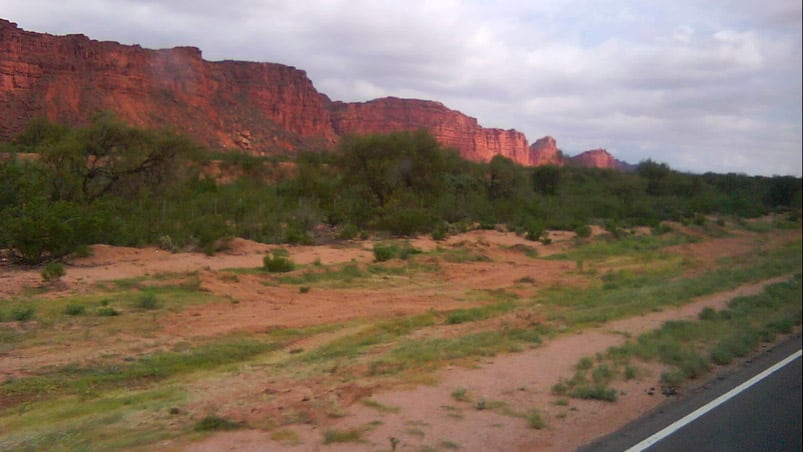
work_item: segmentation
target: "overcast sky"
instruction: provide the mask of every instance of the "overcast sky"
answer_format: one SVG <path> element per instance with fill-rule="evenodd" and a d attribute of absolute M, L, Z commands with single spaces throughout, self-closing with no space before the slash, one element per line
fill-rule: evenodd
<path fill-rule="evenodd" d="M 155 49 L 187 44 L 201 48 L 206 60 L 232 59 L 284 63 L 305 70 L 317 89 L 335 100 L 362 101 L 385 96 L 431 99 L 474 117 L 485 127 L 514 128 L 525 133 L 530 142 L 548 134 L 556 138 L 559 147 L 571 155 L 602 146 L 619 159 L 634 163 L 650 158 L 682 171 L 801 176 L 802 119 L 801 108 L 801 0 L 400 0 L 396 1 L 342 0 L 0 0 L 0 17 L 16 22 L 26 30 L 56 34 L 81 33 L 98 40 L 112 40 Z"/>

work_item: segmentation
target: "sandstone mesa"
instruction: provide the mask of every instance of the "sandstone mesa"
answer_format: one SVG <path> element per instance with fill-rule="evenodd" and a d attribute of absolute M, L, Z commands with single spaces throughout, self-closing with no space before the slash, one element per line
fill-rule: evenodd
<path fill-rule="evenodd" d="M 387 97 L 364 102 L 348 103 L 333 100 L 316 90 L 304 71 L 283 64 L 233 61 L 204 61 L 200 49 L 189 47 L 155 50 L 112 42 L 93 40 L 83 35 L 58 36 L 21 30 L 15 23 L 0 18 L 0 140 L 8 140 L 20 133 L 32 118 L 43 117 L 55 122 L 83 124 L 97 111 L 113 111 L 127 122 L 144 127 L 171 126 L 207 145 L 238 149 L 257 155 L 287 154 L 298 148 L 331 147 L 345 134 L 380 133 L 427 128 L 441 144 L 458 149 L 464 158 L 474 161 L 488 161 L 498 154 L 526 166 L 571 164 L 591 167 L 624 169 L 627 165 L 615 159 L 604 149 L 591 150 L 574 157 L 564 156 L 553 137 L 537 139 L 531 146 L 523 133 L 512 129 L 483 128 L 474 118 L 433 101 Z"/>

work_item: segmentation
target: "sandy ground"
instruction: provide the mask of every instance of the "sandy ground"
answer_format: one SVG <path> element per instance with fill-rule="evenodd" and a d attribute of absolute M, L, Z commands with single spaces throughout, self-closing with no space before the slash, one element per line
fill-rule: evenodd
<path fill-rule="evenodd" d="M 342 418 L 325 427 L 339 430 L 364 429 L 363 443 L 320 445 L 319 440 L 325 428 L 291 426 L 305 442 L 294 446 L 284 445 L 272 440 L 269 432 L 243 431 L 217 434 L 199 443 L 186 446 L 186 450 L 198 452 L 224 450 L 249 451 L 286 450 L 313 451 L 361 451 L 390 450 L 390 437 L 400 439 L 396 450 L 421 450 L 428 447 L 438 450 L 450 450 L 454 444 L 467 451 L 564 451 L 573 450 L 599 437 L 614 431 L 656 407 L 667 399 L 660 391 L 659 375 L 664 369 L 659 365 L 650 366 L 645 377 L 627 382 L 620 381 L 612 385 L 621 392 L 617 403 L 571 399 L 566 406 L 554 404 L 560 398 L 551 394 L 551 387 L 562 378 L 571 375 L 579 359 L 624 343 L 626 334 L 635 335 L 659 327 L 665 320 L 694 319 L 703 307 L 722 308 L 733 297 L 759 293 L 766 284 L 782 280 L 777 279 L 698 299 L 683 307 L 617 321 L 576 334 L 560 337 L 534 349 L 487 359 L 477 368 L 448 368 L 438 373 L 436 385 L 421 385 L 411 389 L 380 391 L 369 398 L 392 410 L 387 412 L 355 403 Z M 475 407 L 477 400 L 485 400 L 488 406 L 501 402 L 512 411 L 520 413 L 537 407 L 548 427 L 539 431 L 529 428 L 524 419 L 515 418 L 491 409 L 479 410 Z M 465 389 L 471 400 L 459 403 L 451 395 L 456 389 Z M 296 395 L 304 398 L 304 388 L 297 388 Z M 364 428 L 378 421 L 380 425 Z"/>
<path fill-rule="evenodd" d="M 199 399 L 195 408 L 240 419 L 259 419 L 282 404 L 294 407 L 330 398 L 346 409 L 336 418 L 318 419 L 317 425 L 305 424 L 288 426 L 302 439 L 296 446 L 271 440 L 271 431 L 249 430 L 215 434 L 197 443 L 161 442 L 160 448 L 202 451 L 231 450 L 288 450 L 311 451 L 391 450 L 390 436 L 400 440 L 395 450 L 454 449 L 473 451 L 502 450 L 570 450 L 616 429 L 661 403 L 665 398 L 657 389 L 661 367 L 651 367 L 643 378 L 615 384 L 621 395 L 618 403 L 570 400 L 568 405 L 558 404 L 549 390 L 560 378 L 570 376 L 578 360 L 624 342 L 625 337 L 659 327 L 665 320 L 692 318 L 705 306 L 721 307 L 734 296 L 757 293 L 772 280 L 699 299 L 682 307 L 613 322 L 575 334 L 559 336 L 531 350 L 485 359 L 475 368 L 454 367 L 441 370 L 432 384 L 393 389 L 335 383 L 323 376 L 319 384 L 306 387 L 271 379 L 269 370 L 244 374 L 214 383 L 199 383 L 194 390 L 216 396 Z M 0 380 L 41 367 L 84 359 L 122 350 L 174 343 L 189 338 L 205 338 L 238 331 L 250 332 L 344 322 L 351 319 L 378 319 L 471 306 L 460 296 L 468 290 L 507 289 L 529 297 L 545 286 L 580 284 L 574 262 L 531 259 L 515 247 L 536 247 L 541 257 L 568 249 L 572 233 L 551 233 L 552 245 L 535 244 L 513 234 L 495 231 L 474 231 L 437 243 L 423 237 L 412 242 L 421 249 L 460 247 L 489 258 L 488 262 L 440 263 L 441 269 L 430 279 L 412 279 L 399 285 L 390 278 L 385 287 L 317 289 L 302 295 L 297 286 L 264 284 L 264 276 L 243 274 L 234 279 L 223 269 L 260 267 L 265 252 L 273 247 L 236 238 L 228 249 L 212 257 L 194 253 L 171 253 L 154 248 L 136 249 L 95 245 L 93 256 L 71 260 L 61 286 L 47 293 L 54 297 L 92 291 L 97 282 L 168 273 L 198 272 L 203 290 L 237 301 L 190 306 L 158 320 L 158 330 L 148 337 L 127 337 L 103 346 L 28 349 L 3 355 Z M 801 238 L 799 229 L 764 235 L 758 243 L 754 234 L 743 233 L 676 247 L 672 250 L 705 265 L 721 258 L 744 256 L 761 246 L 770 247 Z M 370 263 L 373 258 L 371 241 L 326 246 L 288 247 L 293 260 L 300 264 Z M 0 266 L 0 301 L 42 284 L 39 270 Z M 537 407 L 548 426 L 541 430 L 530 429 L 524 419 L 504 414 L 501 409 L 475 409 L 475 402 L 481 399 L 520 413 Z M 363 442 L 321 446 L 322 429 L 364 429 Z M 292 346 L 309 349 L 349 330 L 319 335 Z M 366 397 L 393 409 L 382 411 L 356 402 Z M 458 402 L 450 395 L 455 389 L 464 388 L 472 401 Z M 261 403 L 259 394 L 271 393 L 271 406 Z M 516 282 L 528 277 L 536 282 L 527 287 Z M 455 331 L 471 325 L 453 325 Z"/>

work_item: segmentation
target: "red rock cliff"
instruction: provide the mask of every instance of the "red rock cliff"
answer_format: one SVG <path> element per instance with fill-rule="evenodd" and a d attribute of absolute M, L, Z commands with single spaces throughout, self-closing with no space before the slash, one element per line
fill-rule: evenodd
<path fill-rule="evenodd" d="M 333 102 L 315 89 L 303 71 L 282 64 L 226 61 L 210 62 L 203 60 L 199 49 L 191 47 L 156 50 L 92 40 L 82 35 L 55 36 L 21 30 L 13 23 L 0 19 L 0 140 L 7 140 L 17 135 L 33 117 L 45 117 L 53 121 L 76 125 L 86 122 L 97 111 L 113 111 L 126 121 L 145 127 L 170 126 L 211 146 L 234 147 L 254 153 L 281 153 L 307 146 L 330 147 L 345 133 L 380 133 L 426 128 L 445 146 L 457 148 L 463 157 L 476 161 L 487 161 L 496 155 L 502 155 L 524 165 L 561 164 L 565 161 L 552 137 L 544 137 L 529 147 L 526 137 L 519 131 L 481 127 L 475 119 L 436 102 L 410 99 L 384 98 L 362 103 Z M 607 165 L 605 159 L 580 156 L 574 161 L 579 164 Z"/>
<path fill-rule="evenodd" d="M 529 150 L 530 154 L 529 161 L 529 165 L 533 166 L 550 165 L 562 166 L 566 163 L 564 157 L 561 151 L 557 148 L 556 141 L 553 137 L 547 136 L 537 140 L 531 145 Z"/>
<path fill-rule="evenodd" d="M 572 165 L 596 168 L 618 169 L 619 165 L 612 155 L 604 149 L 594 149 L 582 153 L 569 159 Z"/>
<path fill-rule="evenodd" d="M 148 127 L 169 125 L 210 144 L 268 151 L 296 147 L 309 141 L 330 143 L 336 140 L 324 107 L 325 98 L 317 92 L 303 71 L 279 64 L 234 62 L 207 62 L 202 59 L 200 49 L 186 47 L 163 50 L 151 50 L 109 42 L 98 42 L 81 35 L 56 36 L 23 31 L 14 24 L 0 19 L 0 121 L 0 138 L 7 139 L 19 132 L 32 117 L 46 117 L 53 121 L 75 124 L 85 122 L 93 113 L 103 110 L 113 111 L 129 122 Z"/>
<path fill-rule="evenodd" d="M 350 134 L 383 133 L 400 130 L 414 130 L 423 128 L 429 130 L 441 144 L 458 149 L 464 158 L 475 161 L 488 161 L 496 155 L 500 154 L 524 165 L 528 164 L 527 139 L 522 133 L 514 130 L 506 130 L 481 127 L 476 120 L 457 111 L 449 109 L 439 102 L 389 97 L 362 103 L 333 102 L 330 107 L 333 129 L 340 135 Z"/>

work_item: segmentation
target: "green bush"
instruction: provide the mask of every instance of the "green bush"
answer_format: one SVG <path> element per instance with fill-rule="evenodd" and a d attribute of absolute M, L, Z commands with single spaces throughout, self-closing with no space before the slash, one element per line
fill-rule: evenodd
<path fill-rule="evenodd" d="M 201 420 L 195 425 L 194 430 L 199 432 L 212 431 L 223 431 L 239 429 L 243 427 L 242 423 L 235 422 L 227 419 L 215 416 L 207 416 Z"/>
<path fill-rule="evenodd" d="M 577 387 L 572 390 L 571 395 L 576 398 L 600 400 L 612 402 L 616 401 L 618 397 L 618 393 L 615 389 L 609 388 L 601 384 L 596 384 L 592 385 L 582 385 Z"/>
<path fill-rule="evenodd" d="M 431 235 L 433 240 L 438 241 L 442 241 L 447 237 L 448 229 L 447 225 L 442 222 L 437 224 L 436 224 L 432 231 Z"/>
<path fill-rule="evenodd" d="M 112 307 L 108 306 L 103 306 L 97 310 L 97 315 L 103 317 L 111 317 L 118 316 L 120 315 L 119 311 L 118 311 Z"/>
<path fill-rule="evenodd" d="M 698 315 L 699 320 L 704 320 L 711 321 L 716 320 L 718 316 L 716 311 L 710 307 L 706 307 L 702 309 Z"/>
<path fill-rule="evenodd" d="M 49 262 L 43 270 L 42 269 L 41 276 L 45 282 L 55 282 L 61 279 L 66 273 L 64 265 L 58 262 Z"/>
<path fill-rule="evenodd" d="M 295 270 L 295 263 L 285 255 L 278 249 L 265 255 L 263 259 L 263 269 L 270 273 L 285 273 Z"/>
<path fill-rule="evenodd" d="M 35 312 L 35 307 L 19 307 L 11 310 L 10 316 L 12 320 L 21 322 L 25 322 L 29 320 L 33 319 Z"/>
<path fill-rule="evenodd" d="M 136 303 L 136 306 L 141 309 L 150 310 L 155 309 L 159 307 L 159 303 L 155 294 L 151 291 L 144 291 L 139 297 Z"/>
<path fill-rule="evenodd" d="M 532 241 L 538 241 L 544 239 L 545 227 L 543 222 L 532 220 L 525 226 L 526 230 L 525 239 Z M 551 243 L 551 239 L 549 242 Z"/>
<path fill-rule="evenodd" d="M 373 251 L 374 257 L 376 262 L 382 262 L 387 261 L 396 257 L 398 251 L 396 245 L 389 244 L 375 243 L 373 246 Z"/>
<path fill-rule="evenodd" d="M 526 416 L 528 427 L 539 430 L 545 428 L 546 424 L 541 415 L 539 411 L 535 409 L 530 409 Z"/>
<path fill-rule="evenodd" d="M 74 316 L 80 315 L 84 313 L 86 309 L 84 305 L 76 304 L 72 303 L 74 304 L 70 304 L 65 307 L 65 314 L 69 315 Z"/>
<path fill-rule="evenodd" d="M 577 237 L 584 238 L 590 237 L 592 232 L 591 227 L 587 224 L 583 223 L 579 223 L 574 227 L 574 231 L 577 236 Z"/>

